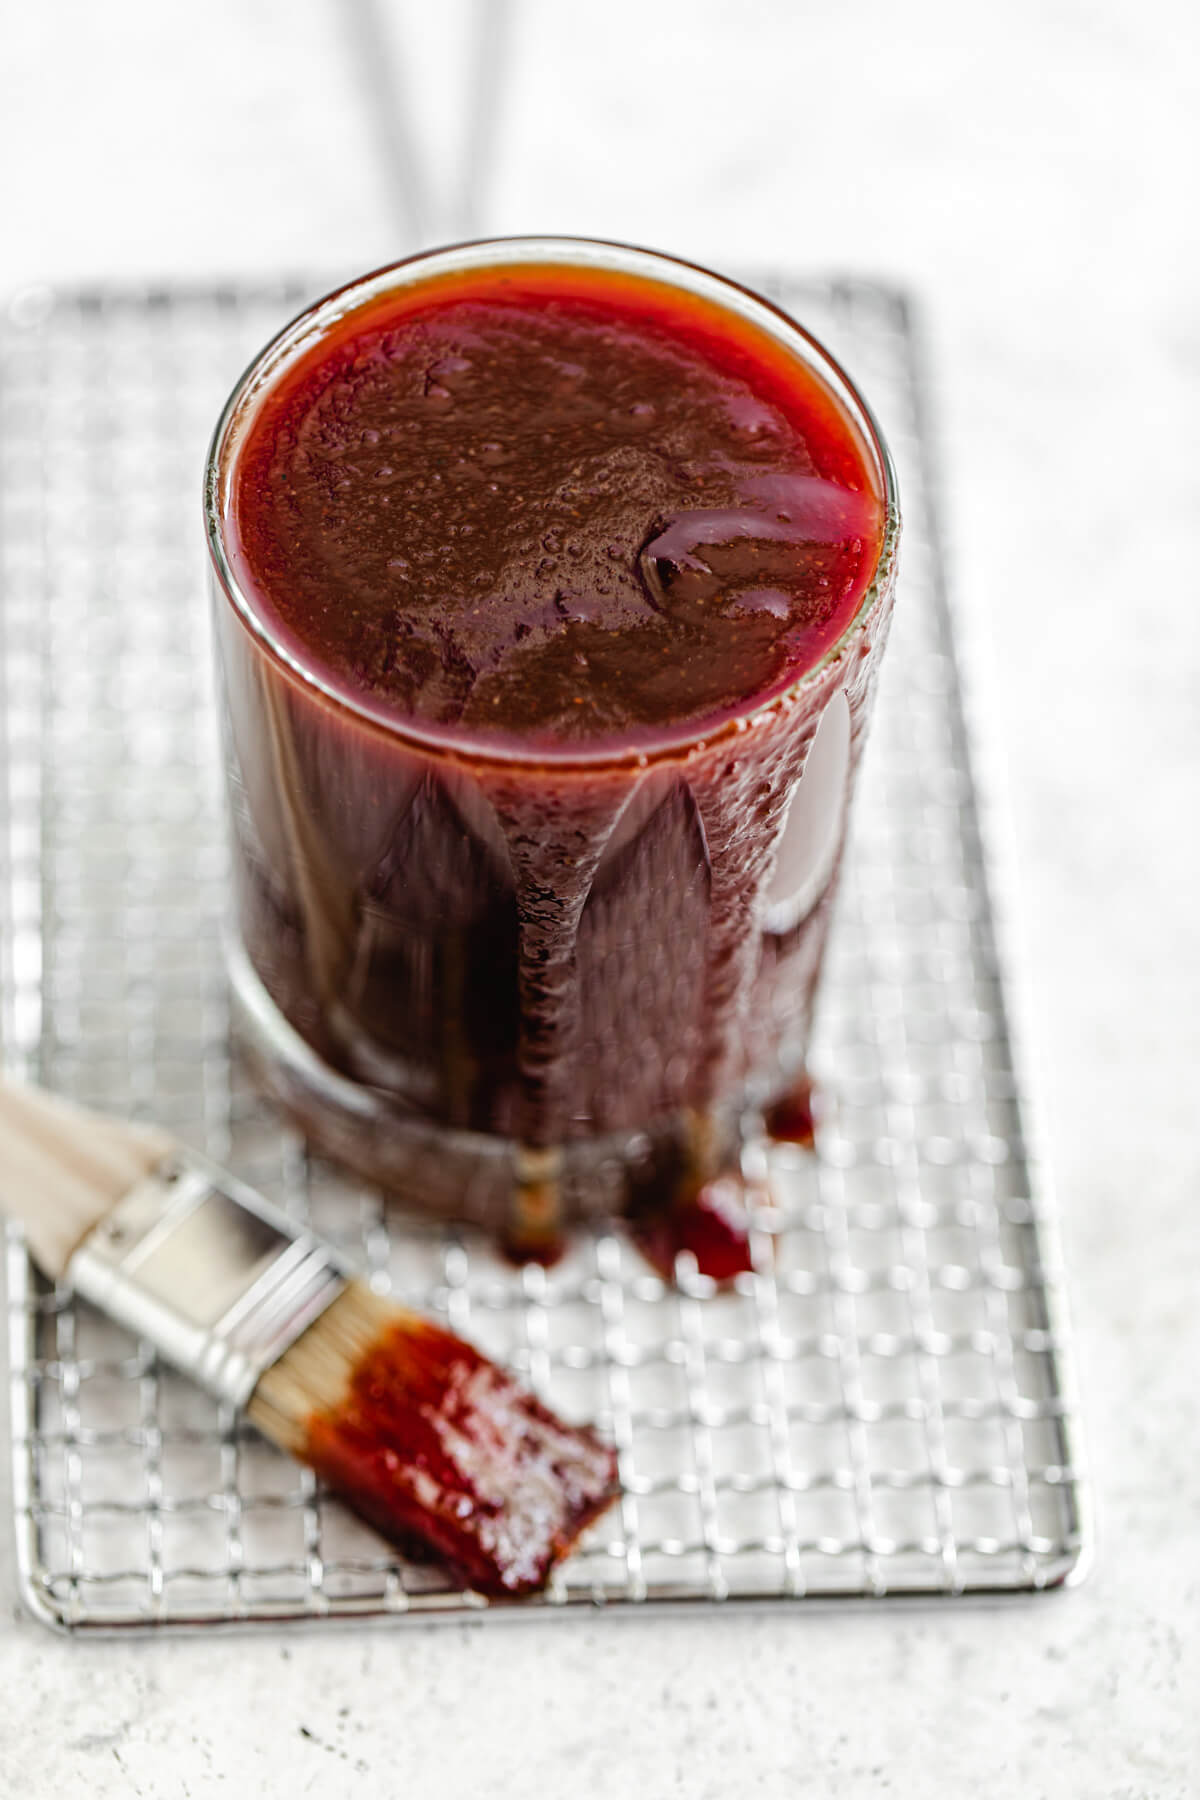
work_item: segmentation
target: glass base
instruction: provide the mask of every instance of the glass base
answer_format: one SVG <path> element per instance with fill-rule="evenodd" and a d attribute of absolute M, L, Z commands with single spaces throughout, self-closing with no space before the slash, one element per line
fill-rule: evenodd
<path fill-rule="evenodd" d="M 390 1192 L 407 1205 L 441 1218 L 478 1224 L 511 1243 L 526 1241 L 531 1187 L 545 1188 L 544 1175 L 535 1180 L 521 1170 L 522 1147 L 502 1137 L 436 1124 L 399 1108 L 382 1092 L 346 1077 L 319 1056 L 284 1016 L 261 981 L 236 933 L 230 932 L 225 945 L 236 1036 L 258 1083 L 296 1122 L 315 1149 Z M 679 1115 L 646 1130 L 575 1139 L 553 1153 L 535 1153 L 540 1163 L 553 1160 L 553 1227 L 590 1217 L 621 1212 L 648 1189 L 678 1178 L 697 1124 L 694 1115 Z M 735 1144 L 741 1104 L 704 1123 L 706 1147 L 710 1155 Z"/>

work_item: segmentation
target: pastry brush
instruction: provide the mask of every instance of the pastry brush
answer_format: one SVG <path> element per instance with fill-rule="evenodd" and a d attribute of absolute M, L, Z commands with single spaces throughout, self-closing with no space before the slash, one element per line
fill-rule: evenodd
<path fill-rule="evenodd" d="M 143 1338 L 217 1399 L 234 1404 L 274 1443 L 309 1465 L 349 1505 L 393 1542 L 430 1550 L 477 1592 L 509 1598 L 539 1589 L 585 1528 L 618 1494 L 615 1452 L 590 1429 L 565 1424 L 503 1369 L 431 1320 L 385 1301 L 354 1276 L 338 1253 L 233 1177 L 153 1128 L 117 1123 L 36 1088 L 0 1084 L 0 1210 L 19 1221 L 39 1267 Z"/>

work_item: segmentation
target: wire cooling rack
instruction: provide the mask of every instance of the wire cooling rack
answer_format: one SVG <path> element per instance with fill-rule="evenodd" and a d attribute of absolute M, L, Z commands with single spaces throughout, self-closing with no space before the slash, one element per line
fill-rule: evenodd
<path fill-rule="evenodd" d="M 14 1233 L 7 1254 L 15 1515 L 24 1598 L 42 1620 L 70 1629 L 578 1610 L 579 1606 L 1009 1592 L 1050 1588 L 1079 1575 L 1088 1546 L 1052 1226 L 1026 1135 L 1027 1114 L 997 960 L 996 931 L 931 512 L 912 339 L 904 297 L 872 284 L 769 285 L 845 359 L 877 406 L 900 468 L 906 523 L 901 591 L 827 969 L 815 1065 L 832 1100 L 814 1152 L 773 1150 L 776 1209 L 760 1221 L 754 1272 L 719 1292 L 693 1273 L 664 1286 L 615 1225 L 580 1232 L 558 1268 L 511 1270 L 482 1238 L 411 1219 L 315 1159 L 251 1090 L 232 1049 L 218 935 L 226 884 L 199 519 L 199 464 L 218 405 L 251 352 L 311 295 L 303 285 L 260 291 L 22 294 L 0 334 L 0 577 L 2 583 L 3 1033 L 9 1067 L 99 1107 L 162 1122 L 352 1251 L 380 1287 L 435 1313 L 517 1368 L 567 1416 L 596 1419 L 619 1445 L 624 1495 L 537 1601 L 490 1609 L 429 1566 L 409 1565 L 237 1419 L 157 1364 L 149 1349 L 34 1274 Z"/>

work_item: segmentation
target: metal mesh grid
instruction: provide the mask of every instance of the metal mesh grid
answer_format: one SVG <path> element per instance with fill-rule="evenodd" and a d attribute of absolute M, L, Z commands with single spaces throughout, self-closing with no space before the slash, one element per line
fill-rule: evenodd
<path fill-rule="evenodd" d="M 594 1417 L 619 1445 L 625 1497 L 528 1611 L 603 1604 L 1028 1590 L 1058 1584 L 1079 1570 L 1087 1533 L 1067 1393 L 1050 1230 L 1028 1151 L 925 476 L 909 318 L 901 295 L 861 282 L 773 290 L 848 362 L 877 406 L 900 468 L 907 523 L 901 592 L 824 991 L 815 1066 L 835 1101 L 815 1152 L 772 1149 L 776 1207 L 760 1221 L 753 1273 L 720 1293 L 696 1275 L 664 1287 L 614 1226 L 579 1234 L 558 1268 L 513 1271 L 483 1239 L 386 1212 L 378 1196 L 314 1160 L 252 1093 L 231 1050 L 218 933 L 225 881 L 199 524 L 198 477 L 203 442 L 234 374 L 307 291 L 21 296 L 0 336 L 0 577 L 3 589 L 3 1025 L 9 1065 L 91 1104 L 162 1121 L 356 1254 L 381 1288 L 435 1313 L 517 1368 L 567 1416 Z M 439 1570 L 405 1564 L 292 1464 L 99 1316 L 38 1279 L 13 1234 L 8 1265 L 17 1531 L 25 1596 L 40 1617 L 69 1628 L 495 1611 L 450 1587 Z"/>

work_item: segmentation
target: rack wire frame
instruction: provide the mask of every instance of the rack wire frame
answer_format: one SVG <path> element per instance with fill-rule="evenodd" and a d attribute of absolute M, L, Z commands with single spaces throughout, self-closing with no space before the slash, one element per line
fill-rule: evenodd
<path fill-rule="evenodd" d="M 653 1275 L 613 1221 L 578 1232 L 559 1267 L 512 1270 L 481 1236 L 409 1216 L 317 1159 L 253 1092 L 232 1043 L 219 937 L 226 879 L 197 490 L 202 448 L 225 391 L 258 344 L 318 291 L 312 282 L 250 288 L 19 294 L 0 328 L 0 1010 L 7 1069 L 127 1116 L 157 1119 L 352 1251 L 379 1289 L 440 1316 L 512 1365 L 567 1416 L 595 1418 L 619 1447 L 624 1496 L 537 1599 L 504 1607 L 459 1590 L 438 1567 L 405 1563 L 294 1464 L 105 1319 L 38 1275 L 11 1229 L 6 1254 L 14 1504 L 21 1592 L 36 1617 L 66 1631 L 564 1614 L 582 1609 L 1031 1593 L 1078 1581 L 1090 1561 L 1091 1532 L 1053 1210 L 1031 1141 L 1026 1052 L 1015 1027 L 993 857 L 997 821 L 979 793 L 938 543 L 917 343 L 907 296 L 869 281 L 757 281 L 841 355 L 875 403 L 898 463 L 906 518 L 900 595 L 828 958 L 814 1063 L 831 1101 L 813 1152 L 768 1146 L 774 1202 L 756 1221 L 753 1272 L 720 1291 L 681 1262 L 674 1286 Z"/>

